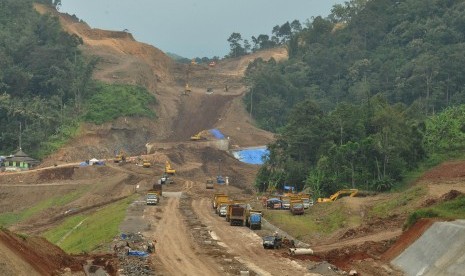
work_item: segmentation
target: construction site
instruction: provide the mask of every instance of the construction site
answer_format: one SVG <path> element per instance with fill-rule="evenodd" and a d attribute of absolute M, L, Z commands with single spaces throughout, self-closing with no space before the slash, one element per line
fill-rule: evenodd
<path fill-rule="evenodd" d="M 239 58 L 220 60 L 212 66 L 205 64 L 177 64 L 157 48 L 135 41 L 130 33 L 94 29 L 70 16 L 36 4 L 37 11 L 58 16 L 65 31 L 83 38 L 82 53 L 100 58 L 94 78 L 109 83 L 122 83 L 143 86 L 157 97 L 157 119 L 124 117 L 101 125 L 86 125 L 77 137 L 29 171 L 0 173 L 0 213 L 12 215 L 11 223 L 0 231 L 0 275 L 464 275 L 465 267 L 463 261 L 465 237 L 463 221 L 421 220 L 404 232 L 403 227 L 410 212 L 422 207 L 451 200 L 465 193 L 465 162 L 444 163 L 426 173 L 416 180 L 407 191 L 373 194 L 365 194 L 357 190 L 344 190 L 327 198 L 313 198 L 312 193 L 258 194 L 253 183 L 260 166 L 239 161 L 232 152 L 241 149 L 262 148 L 274 140 L 274 134 L 257 128 L 241 102 L 246 89 L 241 79 L 248 64 L 256 58 L 282 60 L 288 59 L 284 47 L 262 51 Z M 62 249 L 65 245 L 82 243 L 79 239 L 71 241 L 73 233 L 85 228 L 93 230 L 94 221 L 105 220 L 105 210 L 116 210 L 123 201 L 125 205 L 123 222 L 116 226 L 118 234 L 110 241 L 94 245 L 89 253 Z M 47 233 L 70 222 L 68 230 L 53 238 Z M 96 157 L 101 163 L 84 167 L 81 162 Z"/>

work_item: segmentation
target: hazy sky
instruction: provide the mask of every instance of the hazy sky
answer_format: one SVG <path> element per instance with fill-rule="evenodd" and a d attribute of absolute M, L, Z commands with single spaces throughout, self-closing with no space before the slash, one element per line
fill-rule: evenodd
<path fill-rule="evenodd" d="M 287 21 L 291 22 L 296 19 L 303 23 L 312 17 L 320 15 L 326 17 L 334 4 L 345 2 L 343 0 L 228 0 L 118 0 L 62 0 L 62 5 L 60 11 L 75 15 L 86 22 L 93 28 L 121 31 L 127 29 L 134 37 L 138 41 L 150 44 L 166 52 L 174 53 L 188 58 L 217 56 L 222 57 L 228 53 L 230 48 L 227 40 L 233 31 L 241 34 L 243 39 L 251 40 L 251 36 L 257 36 L 261 34 L 271 35 L 272 28 L 276 25 L 281 25 Z"/>

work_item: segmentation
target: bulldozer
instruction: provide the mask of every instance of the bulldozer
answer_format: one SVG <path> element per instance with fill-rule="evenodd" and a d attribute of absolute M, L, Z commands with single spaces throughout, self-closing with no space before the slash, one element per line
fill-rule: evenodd
<path fill-rule="evenodd" d="M 169 175 L 174 175 L 176 171 L 174 170 L 176 169 L 172 169 L 171 166 L 170 162 L 168 161 L 166 161 L 165 166 L 165 173 Z"/>
<path fill-rule="evenodd" d="M 151 162 L 149 160 L 145 159 L 142 161 L 142 166 L 145 168 L 150 168 L 151 166 Z"/>
<path fill-rule="evenodd" d="M 203 130 L 192 136 L 190 138 L 191 141 L 195 141 L 206 140 L 205 133 L 206 135 L 207 131 Z"/>
<path fill-rule="evenodd" d="M 327 202 L 331 202 L 335 201 L 339 198 L 343 196 L 356 197 L 359 191 L 358 189 L 343 189 L 341 190 L 340 190 L 335 193 L 328 198 L 318 198 L 317 201 L 319 203 Z"/>

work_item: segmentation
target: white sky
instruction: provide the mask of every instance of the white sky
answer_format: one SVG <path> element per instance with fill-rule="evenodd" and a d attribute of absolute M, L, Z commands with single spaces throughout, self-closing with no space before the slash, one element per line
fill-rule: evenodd
<path fill-rule="evenodd" d="M 127 29 L 134 37 L 138 41 L 153 45 L 165 52 L 175 53 L 188 58 L 199 57 L 211 57 L 215 56 L 224 57 L 230 50 L 227 40 L 233 31 L 241 34 L 243 39 L 251 40 L 251 36 L 257 36 L 261 34 L 271 35 L 272 28 L 276 25 L 281 25 L 287 21 L 291 22 L 295 19 L 299 20 L 302 24 L 312 17 L 320 15 L 326 17 L 334 4 L 346 2 L 342 0 L 291 0 L 287 1 L 269 0 L 157 0 L 62 0 L 61 12 L 73 14 L 87 23 L 93 28 L 121 31 Z"/>

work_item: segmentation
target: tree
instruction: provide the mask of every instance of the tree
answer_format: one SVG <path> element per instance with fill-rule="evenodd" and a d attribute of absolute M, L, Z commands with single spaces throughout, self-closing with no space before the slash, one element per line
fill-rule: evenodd
<path fill-rule="evenodd" d="M 230 43 L 230 52 L 229 57 L 237 57 L 241 56 L 245 54 L 245 50 L 241 45 L 242 38 L 240 33 L 237 33 L 233 32 L 230 36 L 227 41 Z"/>

